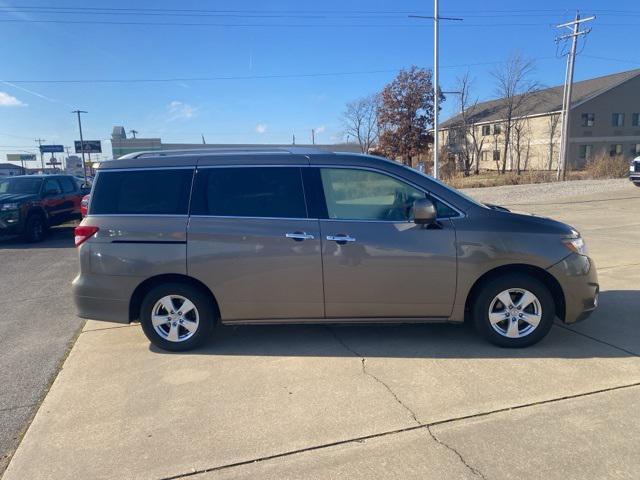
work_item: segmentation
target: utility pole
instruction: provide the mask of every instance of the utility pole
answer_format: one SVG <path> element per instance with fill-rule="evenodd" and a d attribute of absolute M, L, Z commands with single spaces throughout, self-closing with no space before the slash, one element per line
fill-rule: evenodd
<path fill-rule="evenodd" d="M 89 112 L 78 110 L 70 112 L 77 114 L 80 138 L 83 169 L 84 177 L 84 185 L 88 187 L 87 174 L 87 169 L 85 161 L 85 152 L 82 129 L 81 120 L 81 114 Z"/>
<path fill-rule="evenodd" d="M 65 172 L 68 168 L 68 164 L 70 153 L 70 147 L 65 147 L 66 152 L 67 156 L 66 159 L 63 159 L 63 169 Z"/>
<path fill-rule="evenodd" d="M 561 148 L 558 165 L 557 180 L 565 180 L 566 176 L 566 168 L 568 160 L 569 145 L 571 102 L 577 42 L 578 37 L 587 35 L 592 30 L 590 28 L 579 30 L 580 24 L 595 19 L 595 15 L 581 20 L 579 12 L 577 10 L 575 20 L 557 26 L 557 28 L 567 28 L 571 29 L 571 33 L 560 36 L 556 38 L 556 43 L 564 40 L 571 39 L 571 49 L 567 57 L 567 62 L 563 98 Z"/>
<path fill-rule="evenodd" d="M 294 135 L 293 133 L 292 138 L 292 145 L 295 145 L 296 143 L 295 133 Z"/>
<path fill-rule="evenodd" d="M 134 139 L 136 138 L 136 133 L 137 135 L 138 131 L 134 129 L 133 129 L 128 132 L 132 134 Z"/>
<path fill-rule="evenodd" d="M 434 131 L 433 137 L 434 141 L 433 146 L 433 178 L 437 179 L 439 174 L 438 130 L 439 104 L 439 85 L 438 81 L 439 73 L 439 20 L 445 20 L 462 21 L 462 18 L 444 17 L 439 17 L 439 0 L 434 0 L 434 14 L 432 17 L 415 15 L 409 15 L 409 17 L 414 18 L 432 19 L 434 27 L 434 52 L 433 81 L 434 111 L 433 110 L 434 119 L 433 123 Z"/>
<path fill-rule="evenodd" d="M 34 140 L 36 141 L 34 142 L 38 143 L 39 147 L 41 164 L 42 172 L 44 175 L 44 165 L 43 154 L 41 150 L 42 141 L 43 142 L 47 140 L 39 138 Z"/>
<path fill-rule="evenodd" d="M 315 145 L 315 129 L 313 129 L 311 130 L 312 138 L 312 144 Z"/>

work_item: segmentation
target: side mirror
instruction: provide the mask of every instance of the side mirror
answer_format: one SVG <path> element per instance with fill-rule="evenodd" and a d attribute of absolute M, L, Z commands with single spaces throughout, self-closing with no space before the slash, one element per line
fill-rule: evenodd
<path fill-rule="evenodd" d="M 421 225 L 429 225 L 435 223 L 437 215 L 435 206 L 431 200 L 424 198 L 426 199 L 418 199 L 414 201 L 413 205 L 413 209 L 414 223 Z"/>

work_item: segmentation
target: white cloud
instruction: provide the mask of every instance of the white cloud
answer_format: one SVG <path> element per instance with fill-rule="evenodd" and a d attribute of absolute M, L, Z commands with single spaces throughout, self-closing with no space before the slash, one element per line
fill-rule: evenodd
<path fill-rule="evenodd" d="M 192 118 L 196 115 L 198 108 L 186 103 L 174 100 L 167 106 L 168 114 L 167 121 L 169 122 L 179 120 L 187 120 Z"/>
<path fill-rule="evenodd" d="M 27 106 L 27 105 L 15 97 L 5 92 L 0 91 L 0 107 L 17 107 L 15 106 L 22 107 Z"/>
<path fill-rule="evenodd" d="M 315 133 L 318 134 L 322 133 L 326 131 L 326 127 L 323 125 L 322 125 L 315 128 Z"/>
<path fill-rule="evenodd" d="M 256 130 L 257 133 L 262 134 L 266 133 L 267 129 L 267 125 L 264 123 L 258 123 L 255 130 Z"/>

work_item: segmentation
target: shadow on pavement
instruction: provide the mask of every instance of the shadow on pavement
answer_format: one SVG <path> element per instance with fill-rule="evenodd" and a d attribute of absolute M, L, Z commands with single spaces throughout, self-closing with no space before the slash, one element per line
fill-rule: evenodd
<path fill-rule="evenodd" d="M 406 358 L 572 358 L 600 358 L 631 357 L 640 355 L 640 347 L 636 353 L 617 348 L 612 344 L 598 338 L 589 338 L 565 327 L 554 326 L 548 336 L 536 345 L 522 349 L 507 349 L 493 346 L 478 336 L 470 325 L 436 324 L 399 324 L 395 325 L 290 325 L 238 326 L 222 325 L 218 326 L 212 339 L 203 347 L 191 352 L 182 352 L 177 355 L 262 356 L 339 356 Z M 601 292 L 601 307 L 582 324 L 592 323 L 596 330 L 604 324 L 621 330 L 621 335 L 635 324 L 633 320 L 640 309 L 640 291 L 615 291 Z M 608 305 L 630 305 L 624 311 L 609 309 Z M 156 353 L 171 355 L 176 353 L 164 351 L 150 345 L 150 350 Z"/>
<path fill-rule="evenodd" d="M 62 226 L 53 227 L 49 229 L 45 238 L 42 242 L 34 243 L 26 243 L 19 236 L 9 237 L 0 237 L 0 249 L 11 250 L 47 249 L 58 248 L 74 248 L 74 231 L 75 225 L 66 224 Z"/>

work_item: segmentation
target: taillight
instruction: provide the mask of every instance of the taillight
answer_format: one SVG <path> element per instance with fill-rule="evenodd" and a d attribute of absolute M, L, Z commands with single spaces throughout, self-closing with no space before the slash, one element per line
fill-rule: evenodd
<path fill-rule="evenodd" d="M 87 215 L 88 206 L 89 200 L 90 195 L 85 195 L 82 199 L 80 204 L 81 214 L 83 218 Z"/>
<path fill-rule="evenodd" d="M 75 246 L 78 247 L 96 233 L 98 232 L 99 228 L 94 226 L 83 226 L 81 225 L 76 227 L 74 232 L 75 236 Z"/>

